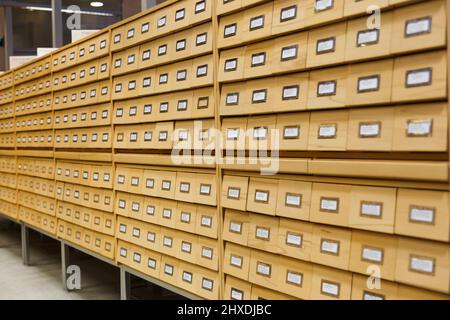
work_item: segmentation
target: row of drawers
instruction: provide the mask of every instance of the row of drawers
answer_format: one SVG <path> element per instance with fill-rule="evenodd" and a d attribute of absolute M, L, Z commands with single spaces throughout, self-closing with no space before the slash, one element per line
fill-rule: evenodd
<path fill-rule="evenodd" d="M 156 197 L 214 206 L 216 205 L 217 181 L 215 174 L 207 174 L 182 172 L 149 170 L 140 169 L 118 166 L 116 169 L 116 177 L 114 186 L 115 190 L 120 191 Z"/>
<path fill-rule="evenodd" d="M 20 174 L 42 178 L 47 179 L 54 179 L 54 170 L 55 164 L 53 159 L 26 158 L 17 158 L 17 172 L 20 176 Z"/>
<path fill-rule="evenodd" d="M 163 199 L 117 192 L 115 212 L 117 215 L 160 226 L 187 232 L 215 239 L 218 237 L 218 225 L 217 208 L 207 206 L 191 204 L 173 200 L 167 200 Z"/>
<path fill-rule="evenodd" d="M 52 110 L 52 94 L 46 94 L 22 100 L 16 102 L 12 110 L 8 110 L 8 112 L 5 112 L 5 115 L 14 115 L 18 116 L 36 113 L 44 112 Z M 14 112 L 15 109 L 15 114 Z"/>
<path fill-rule="evenodd" d="M 427 103 L 427 104 L 387 107 L 345 109 L 330 111 L 320 111 L 237 118 L 223 118 L 222 123 L 222 146 L 224 150 L 270 150 L 333 151 L 393 151 L 402 152 L 409 151 L 444 152 L 448 150 L 447 134 L 448 130 L 447 124 L 448 120 L 447 103 Z"/>
<path fill-rule="evenodd" d="M 0 134 L 0 147 L 5 148 L 14 148 L 15 146 L 15 134 L 13 133 L 3 133 L 5 134 Z"/>
<path fill-rule="evenodd" d="M 117 251 L 117 262 L 130 267 L 145 274 L 177 287 L 181 288 L 206 299 L 217 300 L 219 297 L 220 277 L 218 272 L 176 259 L 154 251 L 119 240 Z"/>
<path fill-rule="evenodd" d="M 48 113 L 43 113 L 25 116 L 15 118 L 15 121 L 13 120 L 8 121 L 10 124 L 9 130 L 14 129 L 18 132 L 24 131 L 45 130 L 49 130 L 53 128 L 53 112 L 46 112 Z M 0 131 L 2 127 L 2 123 L 0 123 Z M 13 127 L 15 122 L 15 128 Z"/>
<path fill-rule="evenodd" d="M 429 47 L 433 47 L 445 44 L 442 39 L 445 39 L 445 6 L 443 1 L 434 1 L 429 4 L 422 4 L 401 9 L 397 9 L 394 13 L 393 23 L 392 23 L 395 35 L 395 28 L 400 30 L 400 36 L 393 42 L 399 50 L 406 50 L 410 51 L 414 49 L 397 40 L 402 39 L 410 46 Z M 62 68 L 67 61 L 74 65 L 102 55 L 107 52 L 97 54 L 95 44 L 99 40 L 99 51 L 107 49 L 107 39 L 102 39 L 107 35 L 106 33 L 89 41 L 85 44 L 90 48 L 88 50 L 91 57 L 83 59 L 86 48 L 79 48 L 79 55 L 78 60 L 73 48 L 67 49 L 55 55 L 53 66 L 54 71 L 58 70 L 58 62 L 60 59 Z M 18 71 L 16 77 L 16 81 L 27 81 L 35 78 L 35 74 L 39 74 L 40 69 L 42 73 L 49 68 L 49 61 L 44 60 L 28 66 L 31 70 Z M 404 22 L 405 17 L 411 18 L 411 14 L 424 14 L 421 12 L 430 12 L 431 20 L 427 14 L 424 20 L 416 19 L 407 21 L 408 24 L 414 23 L 418 25 L 408 25 L 404 26 Z M 404 33 L 404 28 L 413 30 L 422 36 L 426 35 L 428 39 L 417 41 L 410 35 Z M 268 4 L 264 6 L 247 10 L 249 11 L 264 12 L 270 14 L 271 10 L 267 10 L 268 8 L 272 9 L 273 4 Z M 252 20 L 252 23 L 258 31 L 260 37 L 267 33 L 267 28 L 261 28 L 257 21 Z M 238 14 L 238 15 L 228 17 L 221 20 L 246 19 L 247 15 Z M 292 23 L 292 19 L 287 19 L 289 27 L 296 29 L 299 27 Z M 16 95 L 21 96 L 27 91 L 27 87 L 24 87 L 24 92 L 21 93 L 21 85 L 19 91 Z M 244 36 L 252 37 L 251 32 L 243 32 Z M 293 6 L 286 6 L 291 10 L 296 11 Z M 70 51 L 68 60 L 65 51 Z M 230 42 L 230 36 L 223 38 Z M 127 31 L 128 35 L 132 34 L 131 29 Z M 264 18 L 257 16 L 257 18 L 262 19 L 264 24 Z M 422 30 L 425 26 L 430 29 Z M 286 11 L 287 16 L 292 15 Z M 237 21 L 236 27 L 241 22 Z M 382 19 L 386 22 L 390 19 Z M 338 6 L 332 9 L 339 9 Z M 385 25 L 382 29 L 386 30 Z M 222 24 L 227 21 L 221 21 Z M 317 30 L 318 34 L 322 33 Z M 118 40 L 117 36 L 113 37 Z M 251 12 L 249 18 L 251 20 Z M 280 11 L 284 8 L 280 8 Z"/>
<path fill-rule="evenodd" d="M 194 82 L 194 85 L 202 85 L 202 83 L 198 84 L 193 78 L 190 82 L 187 78 L 187 82 L 179 86 L 175 85 L 177 81 L 173 80 L 174 84 L 172 86 L 170 83 L 170 78 L 179 79 L 184 79 L 186 74 L 190 74 L 189 66 L 186 66 L 186 62 L 181 62 L 183 63 L 179 63 L 180 67 L 179 69 L 177 64 L 170 67 L 174 67 L 173 73 L 173 77 L 170 76 L 169 72 L 171 68 L 167 67 L 166 68 L 162 68 L 161 72 L 156 71 L 159 75 L 159 80 L 163 80 L 162 83 L 164 86 L 160 88 L 155 88 L 155 92 L 161 92 L 167 90 L 177 90 L 181 88 L 185 88 L 190 86 L 188 83 L 186 87 L 186 83 Z M 50 89 L 50 84 L 43 78 L 38 80 L 39 84 L 31 82 L 17 88 L 16 92 L 16 96 L 20 96 L 22 98 L 33 93 L 35 90 L 39 90 Z M 250 60 L 258 60 L 257 66 L 255 69 L 255 74 L 252 74 L 252 68 L 250 63 L 249 68 L 248 72 L 250 76 L 258 76 L 266 74 L 270 74 L 273 70 L 272 65 L 266 64 L 265 69 L 263 64 L 261 69 L 262 52 L 258 52 L 255 57 L 251 57 L 254 55 L 250 55 Z M 239 79 L 243 76 L 244 72 L 244 68 L 243 63 L 238 63 L 239 57 L 235 57 L 230 59 L 226 59 L 226 64 L 224 61 L 225 66 L 224 71 L 228 70 L 227 69 L 227 65 L 235 66 L 236 68 L 231 68 L 230 70 L 237 69 L 234 71 L 232 71 L 231 75 L 232 76 L 228 75 L 229 79 L 233 80 Z M 151 74 L 150 77 L 146 76 L 142 79 L 144 84 L 149 83 L 149 86 L 143 87 L 141 93 L 144 94 L 152 93 L 152 82 L 156 81 L 151 81 Z M 138 77 L 135 76 L 134 79 L 132 76 L 128 82 L 128 88 L 132 89 L 128 91 L 133 91 L 137 86 L 136 82 Z M 127 95 L 127 93 L 122 93 L 121 87 L 121 83 L 117 82 L 115 88 L 116 93 L 118 98 L 123 98 L 123 94 Z M 421 76 L 426 78 L 430 80 L 431 74 L 422 74 Z M 375 85 L 381 80 L 372 79 L 373 85 L 377 86 Z M 76 101 L 76 94 L 74 97 L 73 92 L 71 96 L 71 101 Z M 83 95 L 84 94 L 80 93 L 80 99 L 83 99 Z M 417 83 L 414 83 L 414 88 L 417 89 Z M 371 85 L 367 83 L 368 79 L 364 79 L 366 83 L 366 85 Z M 84 95 L 85 99 L 87 97 L 87 93 L 85 91 Z M 258 48 L 257 52 L 264 49 Z M 129 92 L 129 97 L 133 96 Z M 403 96 L 400 92 L 398 96 Z M 202 72 L 201 74 L 202 78 L 204 75 Z M 58 98 L 55 98 L 55 104 Z M 204 72 L 203 68 L 199 69 Z M 194 61 L 194 67 L 196 64 L 194 59 Z M 173 88 L 166 89 L 171 86 Z M 337 28 L 332 28 L 333 31 Z M 204 68 L 204 65 L 199 66 Z M 410 74 L 409 77 L 414 76 Z M 266 57 L 267 53 L 263 56 Z M 241 67 L 237 68 L 237 66 L 238 65 Z M 254 51 L 250 50 L 250 53 Z M 331 61 L 328 58 L 327 61 Z M 425 58 L 424 61 L 428 61 Z M 126 81 L 126 77 L 123 79 Z M 395 84 L 395 78 L 394 80 L 394 86 Z M 280 48 L 278 46 L 277 50 Z M 63 101 L 65 100 L 63 96 Z M 181 75 L 178 73 L 181 72 Z M 241 75 L 238 73 L 241 72 Z M 336 51 L 333 52 L 336 53 Z M 158 82 L 161 83 L 161 81 Z M 416 76 L 420 75 L 415 75 Z"/>
<path fill-rule="evenodd" d="M 124 124 L 162 121 L 188 119 L 213 118 L 215 113 L 215 103 L 212 87 L 198 89 L 178 92 L 128 100 L 118 101 L 114 102 L 114 115 L 112 120 L 114 124 Z"/>
<path fill-rule="evenodd" d="M 380 288 L 369 287 L 367 283 L 368 277 L 354 273 L 350 278 L 346 272 L 317 265 L 312 265 L 312 271 L 307 280 L 310 287 L 305 294 L 307 298 L 320 300 L 327 299 L 336 299 L 335 294 L 334 297 L 326 293 L 333 288 L 326 285 L 331 283 L 339 285 L 338 291 L 339 299 L 346 300 L 449 300 L 448 296 L 384 280 L 380 280 Z M 229 300 L 290 300 L 294 298 L 282 293 L 265 288 L 231 276 L 226 276 L 225 282 L 224 299 Z M 333 293 L 336 293 L 335 289 Z"/>
<path fill-rule="evenodd" d="M 105 188 L 112 189 L 113 185 L 113 167 L 110 165 L 104 165 L 84 163 L 74 163 L 58 161 L 56 167 L 56 179 L 59 181 L 89 186 L 92 187 Z"/>
<path fill-rule="evenodd" d="M 13 90 L 12 88 L 8 88 L 6 89 L 0 90 L 0 105 L 1 105 L 12 102 L 13 100 Z"/>
<path fill-rule="evenodd" d="M 112 260 L 115 256 L 116 244 L 115 238 L 111 236 L 75 225 L 60 219 L 58 219 L 57 234 L 58 238 L 66 240 L 98 254 Z"/>
<path fill-rule="evenodd" d="M 209 120 L 189 121 L 163 122 L 145 124 L 129 125 L 121 125 L 115 127 L 115 131 L 114 148 L 119 149 L 147 149 L 202 150 L 215 150 L 215 143 L 214 118 Z"/>
<path fill-rule="evenodd" d="M 81 65 L 77 65 L 73 67 L 53 74 L 52 78 L 53 80 L 53 91 L 63 90 L 70 87 L 79 86 L 90 82 L 103 80 L 109 78 L 110 74 L 110 57 L 108 56 L 99 60 L 95 60 Z"/>
<path fill-rule="evenodd" d="M 85 62 L 109 54 L 109 42 L 110 32 L 104 32 L 94 37 L 77 45 L 71 46 L 66 47 L 66 49 L 60 50 L 52 55 L 52 71 L 55 72 L 71 66 L 74 66 Z"/>
<path fill-rule="evenodd" d="M 30 81 L 19 85 L 14 87 L 15 93 L 15 100 L 18 100 L 27 98 L 38 95 L 42 95 L 51 92 L 52 88 L 52 80 L 51 75 L 48 75 L 35 80 Z"/>
<path fill-rule="evenodd" d="M 18 219 L 32 226 L 40 229 L 52 235 L 56 235 L 57 222 L 57 218 L 53 216 L 50 216 L 44 213 L 39 212 L 29 208 L 19 206 L 18 213 Z"/>
<path fill-rule="evenodd" d="M 14 189 L 16 188 L 16 175 L 13 173 L 2 173 L 4 172 L 0 173 L 0 185 Z"/>
<path fill-rule="evenodd" d="M 38 131 L 18 132 L 16 135 L 16 146 L 23 148 L 29 147 L 36 148 L 53 148 L 53 135 L 54 135 L 52 130 L 45 130 L 43 131 Z"/>
<path fill-rule="evenodd" d="M 387 188 L 299 181 L 244 177 L 236 176 L 223 176 L 221 203 L 223 207 L 242 211 L 246 210 L 269 215 L 359 229 L 424 238 L 449 242 L 450 238 L 449 198 L 448 192 L 426 190 Z M 244 222 L 246 215 L 241 215 Z"/>
<path fill-rule="evenodd" d="M 30 147 L 51 148 L 54 146 L 57 148 L 89 148 L 93 149 L 100 148 L 112 148 L 111 133 L 111 127 L 91 127 L 93 128 L 75 129 L 70 129 L 58 130 L 55 134 L 55 138 L 53 139 L 54 135 L 52 130 L 22 132 L 18 132 L 16 136 L 17 147 Z M 11 136 L 8 141 L 11 143 Z M 14 144 L 10 144 L 10 146 L 14 146 Z"/>
<path fill-rule="evenodd" d="M 61 129 L 81 127 L 85 127 L 106 126 L 111 124 L 111 103 L 105 103 L 91 106 L 76 108 L 68 110 L 64 109 L 55 112 L 54 121 L 54 129 Z"/>
<path fill-rule="evenodd" d="M 415 15 L 410 14 L 410 8 L 397 10 L 401 12 L 407 10 L 408 14 L 387 12 L 381 15 L 383 25 L 381 29 L 367 29 L 367 17 L 348 22 L 343 22 L 310 31 L 269 40 L 221 52 L 219 70 L 219 81 L 232 81 L 277 73 L 289 72 L 333 64 L 340 64 L 357 60 L 373 58 L 406 52 L 413 52 L 419 49 L 442 47 L 446 46 L 446 26 L 445 3 L 441 1 L 432 1 L 428 3 L 419 5 Z M 406 27 L 402 24 L 405 19 L 410 19 Z M 408 34 L 409 29 L 414 30 L 415 34 Z M 427 28 L 422 30 L 423 24 L 426 24 Z"/>
<path fill-rule="evenodd" d="M 62 109 L 92 105 L 99 103 L 106 103 L 110 101 L 111 93 L 109 80 L 103 80 L 105 81 L 96 82 L 78 87 L 64 90 L 54 93 L 53 100 L 53 107 L 55 110 Z"/>
<path fill-rule="evenodd" d="M 113 236 L 115 235 L 116 225 L 116 220 L 113 214 L 85 207 L 80 206 L 65 202 L 59 201 L 58 200 L 57 205 L 56 214 L 57 218 L 84 228 L 108 235 Z"/>
<path fill-rule="evenodd" d="M 115 102 L 114 123 L 118 124 L 185 119 L 214 117 L 214 105 L 213 92 L 212 88 L 205 88 L 160 95 L 130 100 Z M 104 103 L 100 105 L 89 106 L 82 108 L 80 107 L 92 102 L 92 104 L 106 102 L 105 98 L 95 99 L 98 91 L 94 88 L 88 89 L 92 86 L 88 86 L 78 90 L 70 90 L 61 95 L 57 93 L 55 99 L 56 109 L 61 109 L 60 105 L 64 105 L 63 108 L 79 107 L 75 110 L 55 112 L 55 128 L 73 127 L 73 125 L 87 126 L 81 122 L 89 119 L 90 125 L 110 124 L 110 119 L 109 114 L 105 117 L 103 112 L 109 108 L 109 103 Z M 52 100 L 51 95 L 44 95 L 20 101 L 16 103 L 15 112 L 15 116 L 51 111 L 52 107 Z M 14 109 L 13 104 L 8 104 L 0 106 L 0 119 L 10 118 L 14 116 Z M 89 98 L 81 99 L 86 94 L 82 92 L 87 92 L 92 93 L 93 97 Z M 80 105 L 76 103 L 79 98 L 83 101 Z M 91 100 L 85 103 L 85 99 Z"/>
<path fill-rule="evenodd" d="M 113 191 L 108 189 L 101 189 L 85 186 L 70 184 L 69 183 L 57 182 L 56 185 L 56 199 L 78 205 L 108 212 L 113 212 L 114 210 Z"/>
<path fill-rule="evenodd" d="M 56 216 L 56 211 L 55 209 L 56 205 L 56 201 L 54 198 L 50 198 L 37 194 L 27 192 L 23 191 L 19 191 L 17 197 L 17 203 L 22 206 L 44 213 L 50 216 Z"/>
<path fill-rule="evenodd" d="M 212 0 L 184 0 L 177 2 L 129 22 L 112 30 L 111 51 L 115 51 L 144 41 L 148 41 L 175 32 L 175 31 L 196 25 L 211 19 L 212 5 Z"/>
<path fill-rule="evenodd" d="M 134 98 L 138 96 L 157 94 L 200 87 L 213 85 L 213 59 L 212 55 L 206 55 L 195 59 L 178 62 L 172 64 L 125 75 L 114 78 L 113 83 L 114 91 L 112 94 L 112 99 L 117 100 L 130 98 Z"/>
<path fill-rule="evenodd" d="M 110 126 L 104 126 L 102 127 L 91 127 L 79 129 L 67 129 L 57 130 L 55 133 L 55 148 L 87 148 L 91 149 L 104 148 L 112 148 L 112 130 Z"/>
<path fill-rule="evenodd" d="M 16 189 L 12 189 L 7 187 L 0 186 L 0 200 L 15 204 L 17 201 L 17 194 Z"/>
<path fill-rule="evenodd" d="M 352 16 L 358 14 L 365 14 L 369 5 L 374 5 L 381 9 L 392 7 L 414 1 L 415 0 L 355 0 L 350 2 L 342 0 L 308 0 L 304 1 L 300 0 L 280 0 L 274 1 L 274 17 L 280 16 L 285 18 L 293 17 L 288 11 L 284 11 L 284 15 L 281 15 L 281 11 L 285 8 L 295 7 L 294 13 L 300 12 L 302 15 L 300 18 L 305 20 L 301 26 L 308 26 L 313 23 L 316 24 L 344 17 Z M 216 11 L 217 15 L 222 15 L 239 10 L 240 11 L 256 4 L 266 2 L 268 0 L 218 0 Z"/>
<path fill-rule="evenodd" d="M 363 64 L 359 64 L 332 68 L 280 77 L 274 77 L 223 85 L 221 90 L 220 107 L 220 115 L 231 115 L 291 111 L 310 109 L 325 109 L 349 106 L 381 104 L 442 99 L 447 97 L 447 60 L 445 51 L 436 51 L 430 53 L 402 57 L 395 60 L 389 59 Z"/>
<path fill-rule="evenodd" d="M 250 283 L 230 276 L 225 276 L 224 300 L 285 300 L 293 300 L 294 298 L 277 291 L 274 291 L 270 289 L 255 285 Z"/>
<path fill-rule="evenodd" d="M 8 104 L 0 105 L 0 119 L 4 119 L 14 117 L 14 105 L 12 103 Z"/>
<path fill-rule="evenodd" d="M 0 120 L 0 133 L 8 133 L 13 132 L 15 131 L 14 118 L 8 118 L 10 119 L 6 119 Z"/>
<path fill-rule="evenodd" d="M 225 217 L 223 239 L 248 247 L 265 251 L 305 261 L 309 261 L 344 270 L 350 270 L 364 274 L 370 265 L 377 265 L 380 269 L 380 277 L 389 280 L 401 280 L 403 275 L 395 267 L 406 261 L 413 273 L 420 273 L 424 276 L 410 284 L 421 286 L 448 293 L 450 288 L 446 272 L 449 266 L 449 249 L 447 244 L 426 241 L 354 230 L 339 228 L 304 222 L 297 222 L 289 219 L 269 217 L 256 214 L 250 214 L 227 211 Z M 246 281 L 246 267 L 249 263 L 242 258 L 249 255 L 229 245 L 225 253 L 226 267 L 227 272 L 236 276 L 243 270 Z M 404 248 L 409 243 L 417 244 L 415 251 L 406 252 Z M 242 220 L 246 220 L 247 224 L 241 224 Z"/>
<path fill-rule="evenodd" d="M 0 172 L 13 173 L 15 173 L 16 169 L 16 161 L 15 157 L 0 156 Z"/>
<path fill-rule="evenodd" d="M 51 198 L 55 198 L 55 183 L 53 179 L 52 180 L 41 178 L 22 175 L 18 174 L 17 177 L 17 187 L 18 189 Z"/>
<path fill-rule="evenodd" d="M 13 74 L 12 72 L 8 72 L 8 73 L 0 75 L 0 91 L 7 88 L 11 87 L 13 84 Z"/>
<path fill-rule="evenodd" d="M 54 124 L 53 121 L 53 112 L 34 114 L 28 116 L 16 117 L 15 121 L 13 118 L 4 120 L 0 120 L 0 133 L 19 132 L 26 131 L 49 130 L 54 128 L 57 129 L 79 127 L 83 127 L 103 126 L 111 124 L 110 109 L 111 109 L 109 104 L 103 104 L 90 107 L 86 107 L 70 111 L 64 110 L 56 112 Z"/>
<path fill-rule="evenodd" d="M 147 223 L 131 219 L 125 218 L 119 216 L 117 222 L 116 237 L 121 240 L 129 242 L 153 251 L 159 252 L 178 259 L 185 261 L 213 270 L 218 271 L 219 263 L 219 244 L 217 240 L 208 238 Z"/>
<path fill-rule="evenodd" d="M 222 147 L 227 150 L 268 150 L 351 151 L 404 151 L 445 152 L 447 148 L 447 110 L 445 104 L 437 103 L 416 105 L 363 109 L 342 110 L 292 114 L 260 116 L 248 118 L 227 118 L 222 121 Z M 102 105 L 70 113 L 72 127 L 87 120 L 88 112 L 99 127 L 93 127 L 81 129 L 65 129 L 56 131 L 54 140 L 52 130 L 52 115 L 28 116 L 17 122 L 21 127 L 16 136 L 11 132 L 0 135 L 0 143 L 6 147 L 14 147 L 16 141 L 18 147 L 94 148 L 141 149 L 193 149 L 202 150 L 215 148 L 214 120 L 165 122 L 116 126 L 114 142 L 112 140 L 111 127 L 103 125 L 110 121 L 110 112 Z M 54 117 L 59 122 L 63 121 L 64 127 L 69 127 L 69 112 L 63 112 Z M 4 131 L 15 131 L 10 128 L 12 121 L 7 121 L 9 129 Z M 43 129 L 43 131 L 22 131 L 22 129 L 29 130 Z"/>
<path fill-rule="evenodd" d="M 231 15 L 219 19 L 218 47 L 223 48 L 266 38 L 278 34 L 297 30 L 331 21 L 337 20 L 343 16 L 342 6 L 344 1 L 339 1 L 340 6 L 334 6 L 332 0 L 325 0 L 329 3 L 317 12 L 311 2 L 322 5 L 324 1 L 307 0 L 302 3 L 298 1 L 283 1 L 276 5 L 272 2 Z M 392 52 L 405 50 L 409 51 L 419 48 L 445 44 L 445 30 L 446 26 L 445 1 L 427 1 L 428 4 L 421 4 L 395 10 L 391 21 L 384 19 L 378 29 L 390 28 L 388 36 L 393 38 Z M 369 28 L 374 24 L 369 22 Z M 303 4 L 307 8 L 302 8 Z"/>
<path fill-rule="evenodd" d="M 300 261 L 279 255 L 274 256 L 265 248 L 267 252 L 254 250 L 230 243 L 226 243 L 224 262 L 224 272 L 251 282 L 258 278 L 271 285 L 279 279 L 284 282 L 286 278 L 286 271 L 275 270 L 285 261 L 291 265 L 291 270 L 300 275 L 308 272 L 301 272 L 306 268 L 311 267 L 310 262 L 328 266 L 336 269 L 349 270 L 370 276 L 374 269 L 382 279 L 394 281 L 448 294 L 450 286 L 448 270 L 449 266 L 449 249 L 447 245 L 406 238 L 400 238 L 356 231 L 352 232 L 343 229 L 315 226 L 314 225 L 312 239 L 302 244 L 310 250 L 310 259 L 303 257 Z M 296 286 L 301 286 L 302 282 L 297 282 Z M 258 245 L 252 248 L 262 249 Z M 281 292 L 285 286 L 280 286 Z M 301 280 L 301 276 L 296 279 Z"/>
<path fill-rule="evenodd" d="M 34 62 L 23 67 L 20 67 L 14 71 L 14 85 L 15 85 L 41 77 L 47 75 L 51 73 L 51 63 L 50 65 L 51 57 L 49 56 Z"/>
<path fill-rule="evenodd" d="M 18 212 L 18 208 L 16 204 L 14 204 L 4 201 L 0 201 L 0 214 L 5 215 L 8 217 L 13 218 L 15 221 L 17 218 Z"/>
<path fill-rule="evenodd" d="M 212 45 L 213 39 L 211 22 L 203 25 L 199 26 L 171 35 L 125 50 L 113 54 L 113 65 L 111 73 L 114 76 L 124 73 L 152 67 L 163 64 L 172 63 L 176 61 L 182 60 L 212 52 Z"/>

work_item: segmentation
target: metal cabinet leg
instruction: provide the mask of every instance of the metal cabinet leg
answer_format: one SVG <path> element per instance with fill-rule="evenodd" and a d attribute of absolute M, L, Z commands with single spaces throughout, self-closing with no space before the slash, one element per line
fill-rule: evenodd
<path fill-rule="evenodd" d="M 30 248 L 29 233 L 29 229 L 22 222 L 21 227 L 21 242 L 22 256 L 23 264 L 29 266 L 30 264 Z"/>
<path fill-rule="evenodd" d="M 61 263 L 62 281 L 62 285 L 64 290 L 67 290 L 67 268 L 69 264 L 69 260 L 70 252 L 69 253 L 70 247 L 66 245 L 62 240 L 61 242 Z"/>
<path fill-rule="evenodd" d="M 131 288 L 131 278 L 129 273 L 122 267 L 120 267 L 120 286 L 121 300 L 127 300 L 130 298 Z"/>

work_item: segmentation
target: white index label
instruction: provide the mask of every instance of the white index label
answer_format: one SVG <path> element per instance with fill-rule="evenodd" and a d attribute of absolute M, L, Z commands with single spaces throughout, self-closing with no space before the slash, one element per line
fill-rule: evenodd
<path fill-rule="evenodd" d="M 285 127 L 283 130 L 283 138 L 288 139 L 295 139 L 299 137 L 300 135 L 300 128 L 297 126 L 294 126 L 290 127 Z"/>
<path fill-rule="evenodd" d="M 330 81 L 328 82 L 319 83 L 318 86 L 318 95 L 321 96 L 332 95 L 336 94 L 336 82 L 334 81 Z"/>
<path fill-rule="evenodd" d="M 432 78 L 432 73 L 431 69 L 423 69 L 421 70 L 416 70 L 408 71 L 407 73 L 406 82 L 407 86 L 411 87 L 418 86 L 428 85 L 431 84 Z"/>
<path fill-rule="evenodd" d="M 184 242 L 183 240 L 181 248 L 182 251 L 190 253 L 192 249 L 192 244 L 187 242 Z"/>
<path fill-rule="evenodd" d="M 335 50 L 336 39 L 335 38 L 331 38 L 329 39 L 319 40 L 317 43 L 317 50 L 316 48 L 317 54 L 330 52 Z"/>
<path fill-rule="evenodd" d="M 424 273 L 428 273 L 430 274 L 434 273 L 435 269 L 435 263 L 434 259 L 427 258 L 423 257 L 412 256 L 410 259 L 410 269 L 416 271 Z"/>
<path fill-rule="evenodd" d="M 252 18 L 250 21 L 250 30 L 252 31 L 254 29 L 258 29 L 264 26 L 264 16 L 260 16 L 258 17 Z"/>
<path fill-rule="evenodd" d="M 243 261 L 242 257 L 237 256 L 233 255 L 231 255 L 230 260 L 230 265 L 231 265 L 241 268 L 243 263 Z"/>
<path fill-rule="evenodd" d="M 290 6 L 292 7 L 284 8 L 282 9 L 280 15 L 280 21 L 285 21 L 290 20 L 295 18 L 297 13 L 297 6 Z"/>
<path fill-rule="evenodd" d="M 256 238 L 262 239 L 265 240 L 269 240 L 270 238 L 270 229 L 261 227 L 257 227 L 256 230 Z"/>
<path fill-rule="evenodd" d="M 266 59 L 265 53 L 260 53 L 262 54 L 256 54 L 252 56 L 252 58 L 251 62 L 252 66 L 262 65 L 265 64 L 265 57 Z"/>
<path fill-rule="evenodd" d="M 369 293 L 370 292 L 364 292 L 363 299 L 364 300 L 373 301 L 377 301 L 384 300 L 383 296 L 378 295 Z"/>
<path fill-rule="evenodd" d="M 338 254 L 339 252 L 339 243 L 334 241 L 322 240 L 321 245 L 321 251 L 324 252 L 334 254 Z"/>
<path fill-rule="evenodd" d="M 271 272 L 271 266 L 267 264 L 258 262 L 257 265 L 257 273 L 262 274 L 260 275 L 270 276 Z"/>
<path fill-rule="evenodd" d="M 363 248 L 362 253 L 362 258 L 369 261 L 373 262 L 380 263 L 383 261 L 383 250 L 374 248 Z"/>
<path fill-rule="evenodd" d="M 301 247 L 302 245 L 302 237 L 301 235 L 288 232 L 286 238 L 286 244 L 293 245 L 291 246 Z"/>
<path fill-rule="evenodd" d="M 372 30 L 368 30 L 359 32 L 357 38 L 357 45 L 361 47 L 366 46 L 370 44 L 377 43 L 379 39 L 379 29 L 374 29 Z"/>
<path fill-rule="evenodd" d="M 238 188 L 229 187 L 228 189 L 228 193 L 227 194 L 228 198 L 235 199 L 239 199 L 240 197 L 240 189 Z"/>
<path fill-rule="evenodd" d="M 258 189 L 255 193 L 255 200 L 258 202 L 268 202 L 269 198 L 269 193 L 266 191 L 258 191 Z"/>
<path fill-rule="evenodd" d="M 230 294 L 232 299 L 235 300 L 243 300 L 243 293 L 240 291 L 233 288 L 231 290 L 231 294 Z"/>
<path fill-rule="evenodd" d="M 410 208 L 409 217 L 411 221 L 421 223 L 426 223 L 430 224 L 434 223 L 435 217 L 435 210 L 431 208 L 419 207 L 414 207 L 414 206 Z"/>
<path fill-rule="evenodd" d="M 334 296 L 339 296 L 339 286 L 335 284 L 323 281 L 321 285 L 321 291 L 324 293 Z"/>
<path fill-rule="evenodd" d="M 234 222 L 230 222 L 229 229 L 231 232 L 238 233 L 240 234 L 242 231 L 242 224 L 240 223 Z"/>
<path fill-rule="evenodd" d="M 136 228 L 133 228 L 133 232 L 132 233 L 134 237 L 140 237 L 140 229 Z"/>
<path fill-rule="evenodd" d="M 295 59 L 297 56 L 298 47 L 296 46 L 290 46 L 282 49 L 281 54 L 281 60 L 286 60 Z"/>
<path fill-rule="evenodd" d="M 202 226 L 211 227 L 212 223 L 212 218 L 209 216 L 202 216 L 201 220 L 201 224 Z"/>
<path fill-rule="evenodd" d="M 372 77 L 368 77 L 359 79 L 358 82 L 358 92 L 376 91 L 377 90 L 379 89 L 379 80 L 380 80 L 379 76 L 374 76 Z"/>
<path fill-rule="evenodd" d="M 381 217 L 382 213 L 382 205 L 377 203 L 364 203 L 364 201 L 361 205 L 361 215 L 363 215 L 373 217 Z"/>
<path fill-rule="evenodd" d="M 301 195 L 297 194 L 286 194 L 285 204 L 291 206 L 300 207 L 301 205 Z"/>
<path fill-rule="evenodd" d="M 209 259 L 212 259 L 213 257 L 213 250 L 211 248 L 207 248 L 205 247 L 203 248 L 202 249 L 202 257 Z"/>
<path fill-rule="evenodd" d="M 429 136 L 432 132 L 432 120 L 415 120 L 411 121 L 408 121 L 407 128 L 407 135 L 410 136 Z"/>
<path fill-rule="evenodd" d="M 336 125 L 332 124 L 334 125 L 320 125 L 319 130 L 319 138 L 335 138 L 336 136 L 337 130 Z"/>
<path fill-rule="evenodd" d="M 425 17 L 427 18 L 416 19 L 409 21 L 408 20 L 406 24 L 406 28 L 405 32 L 406 36 L 413 36 L 417 35 L 431 32 L 431 28 L 432 26 L 431 22 L 431 17 Z"/>
<path fill-rule="evenodd" d="M 315 3 L 315 11 L 318 12 L 324 11 L 330 9 L 334 6 L 334 0 L 316 0 Z"/>
<path fill-rule="evenodd" d="M 233 25 L 225 26 L 224 32 L 224 36 L 227 37 L 231 36 L 232 35 L 236 34 L 237 29 L 237 25 L 235 24 L 231 24 Z"/>
<path fill-rule="evenodd" d="M 159 18 L 157 22 L 157 27 L 159 27 L 159 28 L 164 26 L 166 23 L 166 18 L 165 16 L 160 18 Z"/>
<path fill-rule="evenodd" d="M 291 283 L 300 286 L 302 283 L 302 274 L 294 272 L 292 272 L 288 271 L 286 280 L 287 280 L 288 283 Z"/>
<path fill-rule="evenodd" d="M 172 242 L 173 244 L 172 238 L 168 237 L 164 237 L 163 242 L 164 245 L 170 247 L 172 247 Z"/>
<path fill-rule="evenodd" d="M 225 61 L 225 70 L 228 71 L 232 70 L 236 70 L 237 66 L 237 59 L 230 59 Z"/>
<path fill-rule="evenodd" d="M 359 133 L 360 137 L 364 138 L 377 137 L 380 135 L 381 127 L 380 123 L 361 123 L 359 126 Z"/>
<path fill-rule="evenodd" d="M 337 211 L 338 209 L 338 201 L 335 199 L 330 199 L 324 198 L 320 200 L 320 209 L 322 210 L 333 211 Z"/>
<path fill-rule="evenodd" d="M 203 278 L 202 283 L 202 288 L 209 290 L 212 290 L 213 288 L 213 281 L 209 279 L 205 278 Z"/>

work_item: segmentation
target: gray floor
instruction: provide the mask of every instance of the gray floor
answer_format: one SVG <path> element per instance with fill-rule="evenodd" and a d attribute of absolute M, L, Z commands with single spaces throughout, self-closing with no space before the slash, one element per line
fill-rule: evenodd
<path fill-rule="evenodd" d="M 31 266 L 24 266 L 22 263 L 20 241 L 20 227 L 0 217 L 0 300 L 36 299 L 49 300 L 72 300 L 95 299 L 109 300 L 120 298 L 119 273 L 117 269 L 104 263 L 77 252 L 71 252 L 71 263 L 81 266 L 81 282 L 82 290 L 78 291 L 68 292 L 62 288 L 60 257 L 60 243 L 31 231 Z"/>

